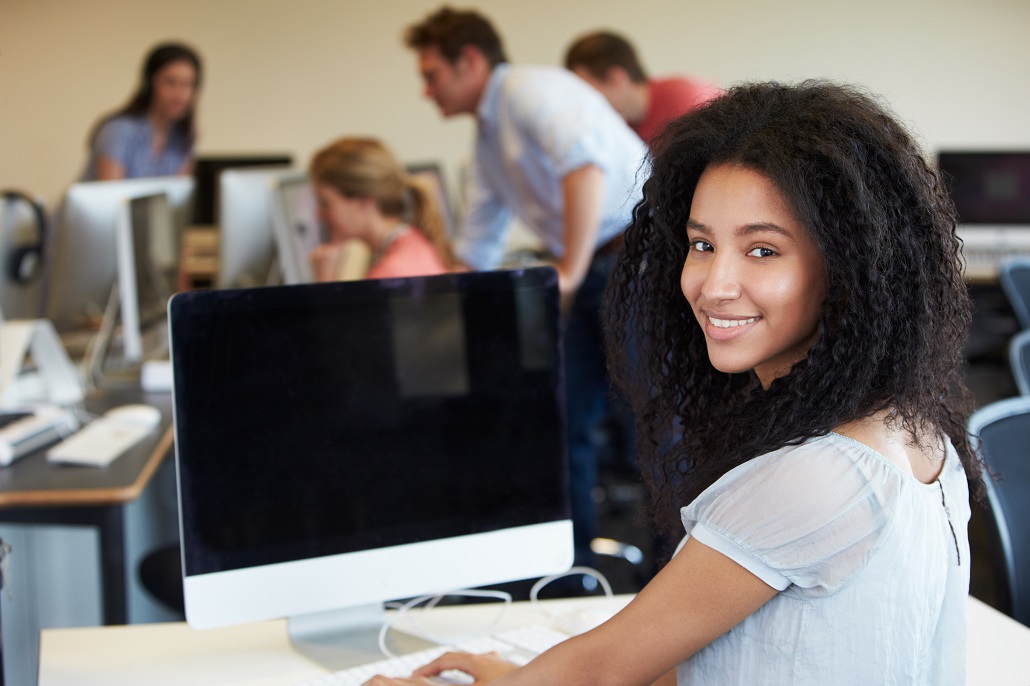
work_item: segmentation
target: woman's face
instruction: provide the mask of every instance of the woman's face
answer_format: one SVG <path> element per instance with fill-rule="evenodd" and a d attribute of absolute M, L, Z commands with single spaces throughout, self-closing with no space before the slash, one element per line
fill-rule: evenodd
<path fill-rule="evenodd" d="M 365 216 L 365 204 L 362 199 L 350 198 L 340 193 L 333 187 L 324 183 L 315 182 L 315 192 L 317 203 L 318 217 L 325 227 L 332 242 L 342 242 L 354 238 L 364 238 Z"/>
<path fill-rule="evenodd" d="M 195 66 L 187 60 L 177 60 L 169 63 L 160 68 L 152 78 L 153 95 L 150 104 L 150 113 L 170 121 L 176 121 L 184 117 L 189 112 L 195 101 L 197 89 L 197 76 Z"/>
<path fill-rule="evenodd" d="M 733 374 L 753 369 L 765 388 L 804 357 L 818 336 L 818 318 L 827 289 L 823 263 L 818 247 L 792 211 L 776 185 L 764 175 L 741 165 L 719 164 L 705 169 L 696 188 L 686 229 L 690 246 L 681 275 L 681 288 L 706 336 L 708 354 L 715 369 Z"/>

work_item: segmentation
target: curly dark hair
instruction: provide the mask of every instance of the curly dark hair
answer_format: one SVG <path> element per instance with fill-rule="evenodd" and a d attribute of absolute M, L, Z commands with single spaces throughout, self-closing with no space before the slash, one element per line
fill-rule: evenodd
<path fill-rule="evenodd" d="M 912 137 L 874 98 L 853 87 L 811 80 L 797 85 L 762 83 L 742 85 L 665 127 L 654 148 L 651 174 L 625 237 L 625 248 L 610 278 L 606 304 L 609 356 L 613 378 L 629 395 L 638 420 L 638 459 L 652 495 L 652 513 L 661 531 L 677 525 L 679 510 L 730 469 L 766 452 L 830 432 L 842 424 L 888 409 L 890 419 L 914 437 L 947 434 L 956 449 L 975 488 L 982 470 L 966 435 L 971 398 L 961 372 L 972 307 L 963 278 L 954 207 L 937 172 L 925 161 Z M 680 289 L 679 280 L 689 245 L 685 229 L 698 179 L 707 166 L 726 163 L 743 165 L 771 178 L 819 247 L 825 265 L 827 294 L 820 311 L 818 341 L 792 370 L 763 389 L 754 373 L 721 373 L 709 363 L 704 335 Z"/>

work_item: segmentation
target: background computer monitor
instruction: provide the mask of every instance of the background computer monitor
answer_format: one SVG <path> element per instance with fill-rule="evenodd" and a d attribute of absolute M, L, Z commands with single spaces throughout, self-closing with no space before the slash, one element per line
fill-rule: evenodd
<path fill-rule="evenodd" d="M 115 227 L 119 210 L 123 201 L 131 197 L 159 192 L 165 193 L 172 208 L 173 220 L 169 235 L 151 235 L 152 257 L 160 270 L 173 273 L 178 263 L 182 229 L 191 212 L 193 181 L 190 177 L 159 177 L 144 179 L 77 183 L 70 187 L 64 198 L 47 285 L 47 316 L 59 331 L 67 331 L 103 314 L 117 276 Z"/>
<path fill-rule="evenodd" d="M 202 155 L 196 158 L 194 165 L 194 176 L 196 188 L 196 198 L 191 223 L 195 225 L 214 225 L 219 215 L 219 179 L 221 172 L 227 169 L 246 167 L 269 167 L 274 166 L 283 167 L 292 165 L 292 157 L 285 153 L 255 153 L 251 154 Z"/>
<path fill-rule="evenodd" d="M 289 616 L 294 642 L 309 616 L 333 628 L 380 601 L 535 577 L 567 570 L 572 560 L 564 431 L 557 278 L 553 268 L 177 294 L 169 303 L 186 618 L 197 629 Z M 341 653 L 317 658 L 331 667 L 370 660 L 379 655 L 373 630 L 364 643 L 352 638 L 338 643 Z"/>
<path fill-rule="evenodd" d="M 157 266 L 151 256 L 150 243 L 151 236 L 166 233 L 173 217 L 166 194 L 158 193 L 129 199 L 123 202 L 116 227 L 119 299 L 119 316 L 122 346 L 122 358 L 129 362 L 141 362 L 145 352 L 143 342 L 143 330 L 162 323 L 170 290 L 166 276 Z"/>
<path fill-rule="evenodd" d="M 961 223 L 966 227 L 978 225 L 999 226 L 1011 225 L 1030 227 L 1030 151 L 940 151 L 938 155 L 938 167 L 943 172 Z"/>
<path fill-rule="evenodd" d="M 280 179 L 274 194 L 275 235 L 284 283 L 291 284 L 311 283 L 314 279 L 309 254 L 320 244 L 326 242 L 327 237 L 317 215 L 316 201 L 311 181 L 305 173 Z"/>
<path fill-rule="evenodd" d="M 302 177 L 304 173 L 285 167 L 269 167 L 246 169 L 227 169 L 221 173 L 219 179 L 220 196 L 219 219 L 219 266 L 216 284 L 217 288 L 249 287 L 267 285 L 272 277 L 278 253 L 273 228 L 274 217 L 273 196 L 280 179 Z"/>

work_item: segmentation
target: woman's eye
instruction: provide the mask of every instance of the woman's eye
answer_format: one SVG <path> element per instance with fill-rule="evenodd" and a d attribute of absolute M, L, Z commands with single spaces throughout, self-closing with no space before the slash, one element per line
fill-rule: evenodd
<path fill-rule="evenodd" d="M 761 247 L 756 247 L 749 252 L 748 255 L 761 258 L 774 256 L 776 253 L 775 251 L 769 248 Z"/>
<path fill-rule="evenodd" d="M 690 246 L 692 250 L 700 252 L 708 252 L 713 249 L 710 243 L 702 240 L 694 240 L 690 242 Z"/>

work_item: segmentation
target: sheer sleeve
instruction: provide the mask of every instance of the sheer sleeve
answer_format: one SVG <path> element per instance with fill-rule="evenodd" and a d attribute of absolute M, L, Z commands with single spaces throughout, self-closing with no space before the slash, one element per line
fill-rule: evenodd
<path fill-rule="evenodd" d="M 818 595 L 832 594 L 865 566 L 892 521 L 891 512 L 897 505 L 901 474 L 890 462 L 867 447 L 834 433 L 797 446 L 791 446 L 760 456 L 730 471 L 680 512 L 688 534 L 696 540 L 727 555 L 777 590 L 785 590 L 792 585 Z"/>

